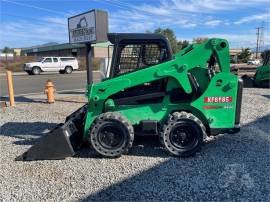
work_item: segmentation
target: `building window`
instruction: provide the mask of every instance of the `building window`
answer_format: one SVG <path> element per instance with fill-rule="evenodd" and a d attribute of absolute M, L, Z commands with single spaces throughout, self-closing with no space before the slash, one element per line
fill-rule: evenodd
<path fill-rule="evenodd" d="M 66 61 L 75 60 L 75 58 L 69 58 L 65 57 L 67 58 L 60 58 L 61 61 Z"/>

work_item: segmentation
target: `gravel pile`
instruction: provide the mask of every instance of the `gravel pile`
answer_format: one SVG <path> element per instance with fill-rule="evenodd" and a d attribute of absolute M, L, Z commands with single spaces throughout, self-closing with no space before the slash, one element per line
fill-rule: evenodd
<path fill-rule="evenodd" d="M 210 139 L 196 156 L 192 158 L 174 158 L 169 156 L 159 145 L 156 139 L 148 139 L 144 142 L 138 141 L 129 154 L 117 159 L 106 159 L 98 158 L 94 152 L 85 148 L 75 157 L 64 160 L 52 161 L 18 162 L 13 159 L 28 149 L 43 133 L 52 128 L 58 123 L 63 121 L 68 114 L 80 107 L 83 103 L 66 102 L 60 101 L 51 105 L 45 104 L 38 101 L 33 103 L 21 102 L 14 108 L 7 108 L 5 112 L 1 111 L 0 122 L 0 148 L 1 152 L 0 159 L 0 201 L 18 200 L 23 201 L 60 201 L 95 200 L 99 201 L 118 200 L 160 200 L 164 201 L 175 200 L 209 201 L 214 200 L 268 201 L 270 197 L 270 127 L 270 108 L 269 103 L 270 91 L 266 89 L 244 89 L 242 112 L 242 122 L 243 126 L 241 132 L 233 135 L 226 134 L 217 136 Z"/>

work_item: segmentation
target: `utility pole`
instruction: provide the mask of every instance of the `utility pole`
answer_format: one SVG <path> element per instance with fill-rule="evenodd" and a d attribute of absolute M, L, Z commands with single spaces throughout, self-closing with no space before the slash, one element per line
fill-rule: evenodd
<path fill-rule="evenodd" d="M 256 44 L 256 59 L 258 59 L 258 54 L 261 50 L 261 48 L 264 44 L 264 37 L 263 28 L 264 30 L 263 22 L 261 26 L 256 28 L 257 41 Z"/>
<path fill-rule="evenodd" d="M 258 53 L 259 45 L 260 31 L 260 27 L 257 27 L 256 30 L 257 30 L 256 33 L 257 37 L 256 48 L 256 60 L 258 57 Z"/>
<path fill-rule="evenodd" d="M 264 22 L 262 22 L 262 24 L 260 28 L 260 32 L 259 47 L 259 52 L 262 52 L 262 48 L 264 45 Z"/>

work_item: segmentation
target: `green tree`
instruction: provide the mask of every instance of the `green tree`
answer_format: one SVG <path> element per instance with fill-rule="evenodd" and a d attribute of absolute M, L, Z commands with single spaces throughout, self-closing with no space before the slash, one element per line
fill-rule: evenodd
<path fill-rule="evenodd" d="M 174 31 L 168 28 L 164 29 L 160 28 L 156 28 L 158 29 L 154 30 L 154 34 L 155 33 L 161 34 L 168 38 L 169 41 L 173 52 L 174 53 L 178 52 L 180 50 L 177 44 L 177 41 Z"/>
<path fill-rule="evenodd" d="M 5 53 L 5 59 L 8 67 L 7 53 L 8 54 L 9 53 L 13 53 L 13 49 L 12 49 L 8 47 L 4 47 L 2 51 L 2 53 Z"/>
<path fill-rule="evenodd" d="M 244 48 L 246 49 L 242 48 L 242 50 L 238 57 L 238 59 L 242 62 L 246 63 L 249 59 L 251 55 L 251 50 L 248 48 Z"/>
<path fill-rule="evenodd" d="M 201 44 L 199 43 L 202 43 L 208 39 L 207 37 L 196 37 L 198 38 L 193 38 L 193 42 Z"/>
<path fill-rule="evenodd" d="M 181 50 L 185 48 L 189 45 L 189 42 L 186 40 L 182 40 L 181 42 L 181 40 L 177 42 L 177 46 L 179 50 Z"/>
<path fill-rule="evenodd" d="M 12 49 L 8 47 L 4 47 L 2 51 L 2 52 L 7 54 L 8 53 L 13 53 L 13 49 Z"/>
<path fill-rule="evenodd" d="M 268 64 L 269 66 L 270 54 L 270 50 L 266 50 L 261 53 L 261 57 L 263 61 L 263 64 L 266 65 Z"/>

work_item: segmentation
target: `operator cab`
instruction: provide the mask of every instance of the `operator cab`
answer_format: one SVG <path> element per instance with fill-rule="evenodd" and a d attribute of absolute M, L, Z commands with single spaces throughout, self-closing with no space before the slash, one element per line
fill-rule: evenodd
<path fill-rule="evenodd" d="M 170 46 L 167 40 L 164 36 L 160 34 L 140 33 L 134 33 L 130 34 L 124 33 L 108 33 L 108 39 L 113 46 L 113 50 L 112 59 L 104 62 L 102 65 L 101 70 L 106 78 L 112 78 L 128 73 L 149 67 L 155 65 L 168 61 L 172 59 L 172 51 Z M 108 55 L 110 56 L 111 47 L 108 47 Z M 107 67 L 104 69 L 105 64 Z M 103 71 L 106 69 L 106 72 Z"/>
<path fill-rule="evenodd" d="M 101 66 L 102 80 L 111 79 L 122 75 L 140 70 L 169 61 L 173 59 L 172 50 L 168 41 L 162 34 L 142 33 L 108 33 L 108 39 L 113 47 L 113 54 L 109 54 L 112 48 L 108 46 L 108 56 L 112 56 L 112 60 L 105 60 Z M 129 88 L 110 96 L 110 99 L 114 100 L 116 104 L 123 105 L 132 105 L 152 103 L 157 103 L 161 102 L 166 94 L 171 94 L 171 102 L 183 102 L 192 99 L 193 95 L 191 94 L 186 94 L 181 87 L 174 89 L 167 93 L 167 86 L 168 78 L 162 78 L 157 80 Z M 198 96 L 201 92 L 198 86 L 196 79 L 189 72 L 188 76 L 192 86 L 194 94 Z"/>
<path fill-rule="evenodd" d="M 108 33 L 108 39 L 113 46 L 113 54 L 109 54 L 112 49 L 109 45 L 108 52 L 108 56 L 112 55 L 112 59 L 103 62 L 101 69 L 102 75 L 104 79 L 110 79 L 129 73 L 133 72 L 153 66 L 158 64 L 163 63 L 172 59 L 172 51 L 168 41 L 164 36 L 160 34 L 140 33 L 134 33 L 130 34 L 122 33 Z M 161 102 L 165 94 L 167 79 L 166 77 L 165 79 L 161 79 L 129 88 L 119 92 L 115 94 L 110 97 L 112 99 L 118 104 L 143 104 L 150 103 Z M 105 64 L 108 68 L 104 68 Z M 106 73 L 104 70 L 106 69 Z"/>

